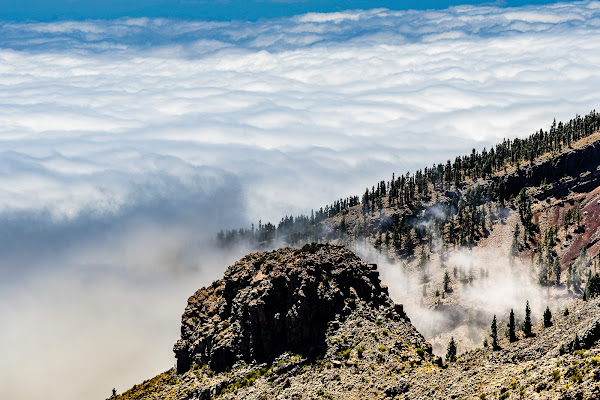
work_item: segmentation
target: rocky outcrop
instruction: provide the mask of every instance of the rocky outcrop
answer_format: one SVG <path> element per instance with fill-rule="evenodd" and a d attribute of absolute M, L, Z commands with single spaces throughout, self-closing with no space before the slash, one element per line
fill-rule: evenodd
<path fill-rule="evenodd" d="M 555 182 L 551 192 L 546 192 L 546 196 L 550 194 L 556 197 L 564 196 L 565 189 L 575 189 L 582 193 L 600 182 L 600 173 L 598 169 L 600 162 L 600 142 L 596 141 L 584 145 L 578 148 L 565 151 L 553 157 L 544 157 L 535 161 L 531 164 L 526 164 L 515 170 L 499 177 L 503 182 L 506 191 L 505 198 L 518 194 L 522 187 L 540 186 L 543 182 Z"/>
<path fill-rule="evenodd" d="M 582 348 L 587 349 L 591 348 L 600 338 L 600 317 L 594 321 L 581 333 L 580 337 L 580 341 Z"/>
<path fill-rule="evenodd" d="M 252 363 L 270 362 L 286 351 L 312 358 L 325 350 L 325 334 L 331 322 L 339 323 L 362 302 L 375 310 L 380 310 L 386 317 L 398 319 L 405 318 L 401 305 L 395 305 L 388 295 L 387 288 L 380 284 L 379 275 L 375 265 L 362 262 L 356 255 L 340 246 L 313 244 L 299 249 L 284 248 L 272 252 L 250 254 L 227 269 L 224 278 L 215 282 L 211 286 L 200 289 L 190 298 L 182 318 L 181 338 L 174 346 L 178 372 L 186 372 L 193 364 L 202 365 L 207 364 L 212 370 L 222 371 L 231 367 L 237 362 Z"/>

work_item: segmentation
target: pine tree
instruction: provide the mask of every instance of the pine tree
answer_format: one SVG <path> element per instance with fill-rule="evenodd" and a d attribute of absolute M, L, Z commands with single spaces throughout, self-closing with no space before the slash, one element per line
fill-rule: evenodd
<path fill-rule="evenodd" d="M 531 310 L 529 304 L 527 300 L 525 314 L 525 319 L 523 325 L 523 329 L 522 329 L 525 336 L 525 337 L 529 337 L 533 334 L 532 333 Z"/>
<path fill-rule="evenodd" d="M 572 344 L 572 347 L 574 351 L 581 350 L 581 347 L 577 332 L 575 333 L 575 337 Z"/>
<path fill-rule="evenodd" d="M 556 285 L 560 285 L 561 273 L 561 266 L 558 257 L 554 259 L 554 265 L 555 283 Z"/>
<path fill-rule="evenodd" d="M 585 293 L 587 293 L 588 298 L 592 298 L 596 297 L 600 295 L 600 276 L 598 273 L 594 273 L 588 281 L 586 286 Z"/>
<path fill-rule="evenodd" d="M 509 328 L 508 334 L 509 332 L 509 341 L 514 343 L 517 339 L 515 331 L 516 329 L 515 318 L 513 309 L 511 309 L 509 317 L 508 330 Z"/>
<path fill-rule="evenodd" d="M 515 224 L 515 228 L 513 234 L 513 239 L 510 250 L 510 254 L 512 258 L 517 257 L 519 254 L 519 236 L 520 232 L 519 223 Z"/>
<path fill-rule="evenodd" d="M 457 358 L 456 356 L 457 352 L 456 344 L 453 337 L 451 337 L 451 339 L 449 343 L 448 344 L 446 358 L 445 358 L 447 362 L 455 362 Z"/>
<path fill-rule="evenodd" d="M 531 199 L 525 188 L 522 188 L 517 198 L 518 203 L 518 207 L 520 219 L 524 229 L 524 237 L 531 236 L 533 233 L 533 225 L 532 221 L 533 215 L 532 208 L 531 210 L 532 203 Z"/>
<path fill-rule="evenodd" d="M 552 320 L 551 322 L 552 315 L 550 310 L 548 306 L 547 306 L 546 310 L 545 310 L 543 315 L 544 321 L 544 325 L 545 327 L 549 327 L 553 325 Z"/>
<path fill-rule="evenodd" d="M 497 350 L 500 348 L 498 344 L 497 325 L 496 315 L 494 314 L 493 320 L 491 326 L 491 332 L 490 336 L 492 339 L 492 348 L 493 350 Z"/>
<path fill-rule="evenodd" d="M 444 292 L 449 292 L 451 280 L 448 272 L 447 270 L 444 275 L 444 281 L 443 279 L 444 285 Z"/>

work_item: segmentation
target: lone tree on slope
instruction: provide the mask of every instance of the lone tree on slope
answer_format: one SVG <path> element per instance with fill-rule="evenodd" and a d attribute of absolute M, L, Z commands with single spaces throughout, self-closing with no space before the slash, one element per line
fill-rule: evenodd
<path fill-rule="evenodd" d="M 552 320 L 552 315 L 550 310 L 548 306 L 547 306 L 546 310 L 545 310 L 543 315 L 544 321 L 544 325 L 545 327 L 549 327 L 553 325 Z"/>
<path fill-rule="evenodd" d="M 508 327 L 509 331 L 508 330 L 509 336 L 509 341 L 514 343 L 517 339 L 516 334 L 516 329 L 515 318 L 513 309 L 511 309 L 509 319 Z"/>
<path fill-rule="evenodd" d="M 443 284 L 444 282 L 444 292 L 449 292 L 451 280 L 448 271 L 446 271 L 444 277 Z"/>
<path fill-rule="evenodd" d="M 456 344 L 453 337 L 451 337 L 451 339 L 449 343 L 448 344 L 446 358 L 445 358 L 447 362 L 455 362 L 457 358 L 456 355 L 457 351 Z"/>
<path fill-rule="evenodd" d="M 495 350 L 501 349 L 500 348 L 498 344 L 497 325 L 497 321 L 495 313 L 493 319 L 491 326 L 491 332 L 490 336 L 492 339 L 492 349 Z"/>
<path fill-rule="evenodd" d="M 522 329 L 525 336 L 526 337 L 531 337 L 532 335 L 532 327 L 531 314 L 531 310 L 529 304 L 527 300 L 525 314 L 525 319 L 523 325 L 523 329 Z"/>

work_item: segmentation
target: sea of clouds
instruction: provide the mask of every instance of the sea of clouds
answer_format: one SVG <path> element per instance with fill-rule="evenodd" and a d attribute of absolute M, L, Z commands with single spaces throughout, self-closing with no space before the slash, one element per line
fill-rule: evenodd
<path fill-rule="evenodd" d="M 360 10 L 249 22 L 212 22 L 154 19 L 131 19 L 29 23 L 0 22 L 0 316 L 4 324 L 0 334 L 0 397 L 16 399 L 42 398 L 101 398 L 168 368 L 174 362 L 170 347 L 178 336 L 179 318 L 189 295 L 197 288 L 219 277 L 225 268 L 243 253 L 219 254 L 210 245 L 216 231 L 307 212 L 345 196 L 359 194 L 374 182 L 484 147 L 549 126 L 554 117 L 565 120 L 598 107 L 600 95 L 600 1 L 585 1 L 536 7 L 506 8 L 461 6 L 439 11 Z"/>

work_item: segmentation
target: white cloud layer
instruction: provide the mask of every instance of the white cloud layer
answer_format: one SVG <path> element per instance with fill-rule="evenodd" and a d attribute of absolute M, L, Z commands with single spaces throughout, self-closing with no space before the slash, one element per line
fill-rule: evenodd
<path fill-rule="evenodd" d="M 249 201 L 248 218 L 276 219 L 285 212 L 299 212 L 360 190 L 375 178 L 420 167 L 515 135 L 523 136 L 548 123 L 552 117 L 567 118 L 594 108 L 600 96 L 593 88 L 598 86 L 600 8 L 597 1 L 515 9 L 461 6 L 442 11 L 351 11 L 254 22 L 193 22 L 153 19 L 42 23 L 2 23 L 0 115 L 3 172 L 0 212 L 48 209 L 54 216 L 72 218 L 88 207 L 114 213 L 133 199 L 125 180 L 144 180 L 153 170 L 177 180 L 191 178 L 181 186 L 197 190 L 192 178 L 203 175 L 196 168 L 210 166 L 241 178 Z M 124 180 L 109 178 L 110 184 L 100 183 L 113 173 Z"/>
<path fill-rule="evenodd" d="M 21 315 L 32 318 L 33 303 L 5 294 L 28 290 L 48 294 L 44 310 L 63 310 L 67 302 L 51 290 L 58 287 L 77 297 L 83 290 L 90 308 L 103 296 L 92 296 L 105 282 L 123 304 L 122 314 L 114 319 L 104 312 L 105 324 L 92 325 L 99 336 L 140 312 L 138 305 L 127 306 L 129 297 L 118 272 L 123 268 L 136 277 L 158 259 L 189 274 L 184 286 L 160 278 L 160 267 L 150 278 L 125 280 L 149 305 L 172 304 L 156 316 L 149 312 L 143 325 L 158 329 L 154 346 L 170 354 L 169 346 L 176 336 L 176 324 L 190 290 L 219 275 L 203 273 L 203 254 L 192 240 L 179 247 L 172 244 L 184 237 L 212 236 L 217 228 L 242 226 L 259 219 L 276 220 L 284 214 L 305 212 L 344 196 L 357 194 L 376 181 L 438 162 L 509 137 L 528 135 L 556 118 L 563 120 L 598 107 L 600 95 L 600 2 L 590 1 L 513 9 L 461 6 L 442 11 L 350 11 L 253 22 L 206 22 L 152 19 L 40 23 L 0 22 L 0 236 L 2 287 L 11 287 L 0 295 L 0 315 L 9 325 Z M 0 375 L 18 385 L 20 373 L 6 371 L 29 354 L 48 367 L 52 359 L 34 346 L 30 352 L 1 350 L 4 360 Z M 47 291 L 39 290 L 39 276 L 69 274 L 63 289 L 56 279 L 49 279 Z M 86 278 L 81 271 L 115 274 L 116 284 Z M 5 329 L 1 335 L 11 335 L 10 349 L 26 348 L 23 335 Z M 66 374 L 81 370 L 79 364 L 66 362 L 57 369 Z M 62 312 L 64 325 L 76 324 L 78 313 Z M 148 374 L 149 359 L 139 359 L 137 376 Z M 50 398 L 61 396 L 62 386 L 42 389 Z M 121 333 L 124 343 L 138 336 L 134 327 Z M 40 397 L 14 389 L 10 399 Z M 110 353 L 105 348 L 89 346 L 97 357 Z M 79 391 L 73 398 L 100 396 L 96 386 L 83 397 Z M 102 375 L 117 380 L 121 372 L 108 369 Z M 49 329 L 57 341 L 68 333 Z M 146 279 L 159 288 L 149 294 Z M 161 301 L 177 292 L 177 301 Z M 119 359 L 119 350 L 103 361 Z M 151 366 L 154 372 L 169 365 Z M 156 324 L 166 314 L 172 319 Z M 124 378 L 120 385 L 134 384 Z"/>

